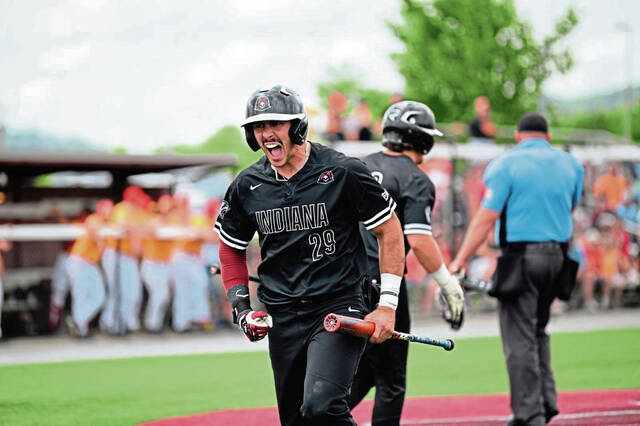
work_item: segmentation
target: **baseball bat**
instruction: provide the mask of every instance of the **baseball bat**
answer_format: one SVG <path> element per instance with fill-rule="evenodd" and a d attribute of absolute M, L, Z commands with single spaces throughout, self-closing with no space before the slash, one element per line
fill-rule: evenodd
<path fill-rule="evenodd" d="M 221 273 L 221 269 L 219 265 L 213 265 L 209 266 L 209 271 L 212 275 L 216 275 Z M 253 282 L 260 283 L 260 281 L 259 277 L 253 275 L 249 275 L 249 281 Z"/>
<path fill-rule="evenodd" d="M 327 332 L 339 332 L 365 338 L 369 338 L 373 333 L 376 325 L 372 322 L 332 313 L 327 315 L 324 320 L 324 327 Z M 393 331 L 392 335 L 389 339 L 409 341 L 441 347 L 450 352 L 454 347 L 454 341 L 451 339 L 436 339 L 397 331 Z"/>

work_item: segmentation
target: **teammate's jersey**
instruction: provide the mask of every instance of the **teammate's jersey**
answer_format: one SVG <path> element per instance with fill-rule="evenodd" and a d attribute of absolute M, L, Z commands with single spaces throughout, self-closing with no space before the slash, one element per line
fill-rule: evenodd
<path fill-rule="evenodd" d="M 363 160 L 376 180 L 388 191 L 397 204 L 396 213 L 401 223 L 405 237 L 405 254 L 411 249 L 405 235 L 414 234 L 423 234 L 428 235 L 432 234 L 430 217 L 435 203 L 435 187 L 429 178 L 410 158 L 404 155 L 388 155 L 381 151 L 367 156 Z M 371 265 L 369 273 L 379 274 L 378 265 L 378 245 L 376 236 L 361 225 L 361 231 Z"/>
<path fill-rule="evenodd" d="M 101 253 L 94 239 L 89 235 L 85 234 L 74 241 L 70 251 L 70 254 L 80 257 L 91 263 L 96 264 L 100 261 Z M 98 228 L 102 224 L 102 220 L 95 214 L 91 214 L 86 218 L 85 223 L 89 226 Z"/>
<path fill-rule="evenodd" d="M 359 232 L 358 221 L 362 221 L 369 230 L 376 227 L 390 218 L 396 206 L 394 201 L 372 176 L 363 162 L 316 143 L 311 143 L 309 158 L 304 166 L 289 181 L 278 174 L 265 156 L 240 173 L 227 190 L 215 227 L 222 241 L 231 247 L 242 250 L 246 249 L 255 232 L 258 231 L 262 262 L 257 269 L 262 283 L 258 290 L 259 299 L 265 303 L 274 304 L 285 303 L 302 298 L 328 294 L 339 291 L 356 284 L 367 271 L 366 253 Z"/>

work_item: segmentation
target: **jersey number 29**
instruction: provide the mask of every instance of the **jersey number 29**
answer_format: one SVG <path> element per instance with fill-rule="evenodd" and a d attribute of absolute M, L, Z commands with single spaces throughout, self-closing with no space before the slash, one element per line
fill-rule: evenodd
<path fill-rule="evenodd" d="M 334 230 L 328 229 L 320 233 L 314 233 L 309 236 L 309 243 L 312 247 L 312 260 L 317 261 L 321 259 L 325 254 L 330 255 L 335 252 L 335 247 L 336 243 L 335 239 Z"/>

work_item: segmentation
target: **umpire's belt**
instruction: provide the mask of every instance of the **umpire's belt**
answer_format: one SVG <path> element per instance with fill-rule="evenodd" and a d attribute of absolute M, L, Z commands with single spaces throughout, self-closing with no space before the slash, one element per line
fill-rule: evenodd
<path fill-rule="evenodd" d="M 537 242 L 519 241 L 517 242 L 508 242 L 500 248 L 505 253 L 509 253 L 524 252 L 530 250 L 538 250 L 542 251 L 551 250 L 555 249 L 559 247 L 565 254 L 568 247 L 568 242 L 557 242 L 555 241 Z"/>

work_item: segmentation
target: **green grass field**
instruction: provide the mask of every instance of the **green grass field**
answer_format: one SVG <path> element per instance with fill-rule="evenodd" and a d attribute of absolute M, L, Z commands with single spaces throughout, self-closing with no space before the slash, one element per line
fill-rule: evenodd
<path fill-rule="evenodd" d="M 273 381 L 267 352 L 202 355 L 154 357 L 108 360 L 5 366 L 0 367 L 0 425 L 128 425 L 159 418 L 230 408 L 275 405 Z M 552 336 L 553 365 L 559 390 L 640 388 L 640 328 L 572 333 L 557 333 Z M 408 396 L 463 394 L 507 393 L 508 385 L 499 337 L 457 339 L 455 351 L 446 352 L 438 348 L 413 344 L 409 355 Z"/>

